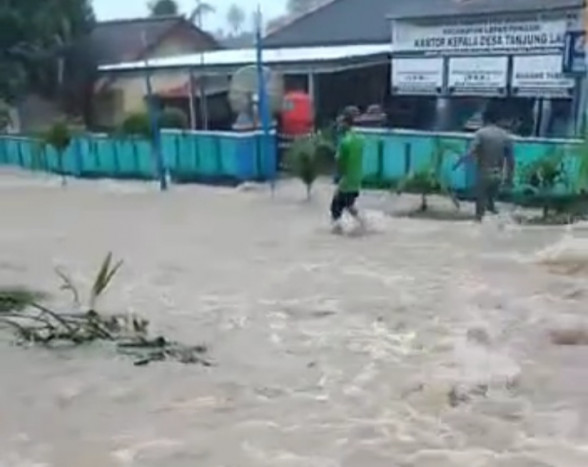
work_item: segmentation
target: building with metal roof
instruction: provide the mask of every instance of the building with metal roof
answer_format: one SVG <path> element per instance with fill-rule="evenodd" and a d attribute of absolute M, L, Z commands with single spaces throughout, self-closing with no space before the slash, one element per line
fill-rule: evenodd
<path fill-rule="evenodd" d="M 267 35 L 264 42 L 267 47 L 293 47 L 327 45 L 389 43 L 391 34 L 389 18 L 423 18 L 482 15 L 494 13 L 563 11 L 574 9 L 583 8 L 584 0 L 334 0 L 288 22 L 280 28 Z"/>
<path fill-rule="evenodd" d="M 369 44 L 334 46 L 300 47 L 264 49 L 263 54 L 263 60 L 265 64 L 273 69 L 288 73 L 295 74 L 312 72 L 319 73 L 340 71 L 360 66 L 385 63 L 389 61 L 391 49 L 391 43 Z M 100 71 L 105 72 L 142 72 L 145 68 L 163 70 L 196 70 L 205 69 L 207 74 L 223 74 L 232 73 L 244 66 L 256 63 L 256 53 L 254 48 L 250 49 L 233 49 L 208 51 L 200 53 L 129 62 L 101 66 Z"/>

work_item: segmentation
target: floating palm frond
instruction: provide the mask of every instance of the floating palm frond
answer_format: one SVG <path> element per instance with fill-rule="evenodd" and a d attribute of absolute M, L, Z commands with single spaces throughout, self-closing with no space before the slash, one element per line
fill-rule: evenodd
<path fill-rule="evenodd" d="M 90 302 L 90 310 L 94 310 L 96 302 L 100 296 L 104 293 L 111 281 L 122 265 L 123 261 L 119 261 L 113 266 L 111 266 L 112 260 L 112 254 L 110 251 L 103 261 L 93 285 L 91 289 Z"/>

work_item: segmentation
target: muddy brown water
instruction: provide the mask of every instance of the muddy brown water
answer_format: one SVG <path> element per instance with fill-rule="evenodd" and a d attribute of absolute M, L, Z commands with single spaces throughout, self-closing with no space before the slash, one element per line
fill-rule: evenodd
<path fill-rule="evenodd" d="M 209 345 L 213 368 L 166 363 L 137 368 L 107 347 L 52 351 L 14 347 L 8 333 L 0 330 L 0 466 L 106 467 L 110 466 L 171 467 L 586 467 L 588 463 L 588 347 L 552 345 L 547 333 L 556 327 L 583 326 L 588 302 L 588 276 L 577 265 L 567 274 L 566 263 L 588 264 L 588 233 L 580 226 L 573 229 L 516 226 L 503 216 L 482 224 L 392 218 L 386 214 L 403 203 L 418 204 L 418 200 L 373 193 L 361 199 L 371 228 L 366 236 L 331 236 L 324 216 L 332 186 L 319 183 L 311 203 L 304 202 L 305 192 L 296 182 L 282 182 L 273 198 L 267 188 L 235 189 L 183 186 L 161 195 L 154 184 L 73 181 L 63 190 L 58 179 L 5 171 L 0 173 L 0 284 L 31 284 L 51 292 L 53 305 L 66 308 L 70 297 L 59 292 L 54 267 L 64 268 L 85 287 L 108 250 L 126 262 L 100 309 L 138 313 L 150 319 L 155 331 L 188 343 Z"/>

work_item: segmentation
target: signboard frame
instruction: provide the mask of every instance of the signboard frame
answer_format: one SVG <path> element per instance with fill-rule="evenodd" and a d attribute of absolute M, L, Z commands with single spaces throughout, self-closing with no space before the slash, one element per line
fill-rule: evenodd
<path fill-rule="evenodd" d="M 445 63 L 443 58 L 413 57 L 406 58 L 394 57 L 391 62 L 392 69 L 391 76 L 391 86 L 392 94 L 397 95 L 412 95 L 435 96 L 442 95 L 444 90 L 445 68 Z M 399 73 L 403 73 L 410 78 L 403 80 L 397 80 Z M 403 70 L 402 69 L 404 64 L 413 64 Z"/>
<path fill-rule="evenodd" d="M 564 17 L 555 19 L 538 19 L 510 21 L 504 20 L 475 21 L 463 24 L 437 24 L 433 25 L 419 24 L 405 20 L 394 20 L 392 28 L 392 53 L 418 53 L 448 55 L 470 55 L 480 53 L 519 53 L 523 51 L 537 53 L 563 49 L 565 44 L 565 34 L 567 30 L 567 21 Z"/>
<path fill-rule="evenodd" d="M 509 81 L 509 56 L 487 56 L 465 57 L 456 56 L 448 59 L 446 87 L 449 95 L 454 96 L 471 96 L 506 97 Z M 456 75 L 465 75 L 464 82 L 460 84 L 460 79 L 456 79 Z M 461 71 L 457 72 L 454 68 L 455 66 L 464 67 L 466 71 Z M 492 75 L 502 76 L 492 82 Z M 467 71 L 467 64 L 471 64 L 471 69 Z"/>
<path fill-rule="evenodd" d="M 558 72 L 554 72 L 550 70 L 561 70 L 563 58 L 559 55 L 519 55 L 512 58 L 512 67 L 510 80 L 511 90 L 511 94 L 516 97 L 525 97 L 546 98 L 551 97 L 568 98 L 572 98 L 576 84 L 574 79 L 564 75 L 562 71 Z"/>

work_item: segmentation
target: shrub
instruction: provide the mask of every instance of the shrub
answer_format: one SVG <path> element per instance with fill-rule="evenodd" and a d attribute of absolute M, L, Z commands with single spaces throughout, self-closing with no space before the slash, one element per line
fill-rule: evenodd
<path fill-rule="evenodd" d="M 428 211 L 428 205 L 427 197 L 432 194 L 437 194 L 449 197 L 457 209 L 459 208 L 459 203 L 453 192 L 445 181 L 443 175 L 443 163 L 447 155 L 460 155 L 460 148 L 455 145 L 437 138 L 434 143 L 433 151 L 431 155 L 431 161 L 429 165 L 425 167 L 410 173 L 403 179 L 399 183 L 396 189 L 398 194 L 406 192 L 413 193 L 417 193 L 421 195 L 421 202 L 420 211 Z"/>
<path fill-rule="evenodd" d="M 151 139 L 152 135 L 150 117 L 148 112 L 133 112 L 126 117 L 119 129 L 118 133 L 128 137 L 138 137 L 147 139 Z M 160 129 L 187 129 L 189 126 L 187 117 L 181 109 L 170 107 L 165 109 L 160 113 L 158 121 Z"/>
<path fill-rule="evenodd" d="M 564 156 L 561 150 L 555 152 L 533 162 L 522 169 L 522 182 L 530 188 L 534 195 L 538 196 L 541 201 L 543 209 L 543 215 L 545 219 L 549 214 L 550 208 L 555 207 L 559 203 L 556 203 L 554 197 L 557 184 L 567 182 L 567 175 L 563 161 Z M 560 205 L 560 209 L 565 208 Z"/>
<path fill-rule="evenodd" d="M 122 135 L 129 137 L 138 137 L 147 139 L 151 139 L 151 127 L 148 113 L 144 112 L 135 112 L 128 115 L 121 124 L 119 131 Z"/>
<path fill-rule="evenodd" d="M 287 153 L 285 162 L 286 170 L 289 171 L 299 178 L 306 187 L 307 193 L 307 198 L 310 199 L 313 185 L 317 178 L 328 171 L 328 168 L 334 158 L 335 150 L 333 144 L 320 133 L 316 133 L 306 137 L 300 138 L 294 141 Z"/>
<path fill-rule="evenodd" d="M 51 146 L 57 152 L 62 180 L 62 185 L 65 186 L 67 182 L 66 176 L 63 165 L 63 159 L 66 152 L 70 145 L 73 138 L 71 130 L 65 121 L 58 121 L 51 126 L 42 136 L 43 145 Z"/>
<path fill-rule="evenodd" d="M 180 109 L 173 107 L 169 107 L 164 109 L 161 113 L 159 117 L 159 122 L 160 128 L 165 129 L 180 129 L 184 130 L 189 128 L 188 116 Z"/>

